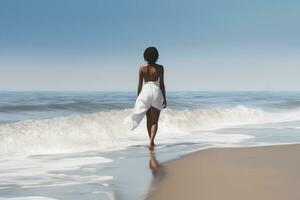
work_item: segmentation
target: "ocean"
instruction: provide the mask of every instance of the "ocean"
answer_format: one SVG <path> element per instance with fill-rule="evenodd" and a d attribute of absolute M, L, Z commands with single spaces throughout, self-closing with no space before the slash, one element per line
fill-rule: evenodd
<path fill-rule="evenodd" d="M 194 151 L 215 147 L 238 147 L 300 143 L 300 92 L 247 92 L 243 91 L 235 92 L 213 92 L 167 92 L 168 107 L 162 111 L 159 122 L 159 129 L 157 134 L 155 155 L 149 154 L 147 146 L 149 141 L 144 120 L 136 130 L 130 131 L 131 125 L 130 117 L 136 96 L 136 92 L 0 92 L 0 200 L 52 200 L 101 199 L 115 200 L 123 199 L 134 200 L 142 199 L 147 195 L 149 186 L 156 173 L 151 166 L 151 162 L 155 161 L 159 166 L 163 162 L 174 159 Z"/>

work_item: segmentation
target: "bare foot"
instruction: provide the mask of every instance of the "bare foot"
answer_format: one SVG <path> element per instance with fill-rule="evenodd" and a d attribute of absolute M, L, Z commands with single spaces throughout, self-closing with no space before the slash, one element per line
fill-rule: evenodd
<path fill-rule="evenodd" d="M 152 151 L 153 151 L 155 146 L 154 142 L 151 142 L 149 146 L 149 150 Z"/>
<path fill-rule="evenodd" d="M 154 146 L 150 146 L 148 147 L 150 151 L 154 151 Z"/>

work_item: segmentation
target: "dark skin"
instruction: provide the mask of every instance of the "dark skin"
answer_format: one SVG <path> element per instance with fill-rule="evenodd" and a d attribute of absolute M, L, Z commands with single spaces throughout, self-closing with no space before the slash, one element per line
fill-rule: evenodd
<path fill-rule="evenodd" d="M 160 88 L 162 92 L 164 100 L 163 104 L 163 108 L 166 108 L 167 104 L 166 96 L 165 92 L 164 75 L 164 70 L 163 66 L 155 63 L 154 64 L 150 64 L 143 66 L 140 67 L 139 74 L 139 80 L 137 94 L 138 96 L 142 90 L 143 82 L 154 81 L 155 81 L 159 80 L 160 84 Z M 154 141 L 158 127 L 158 121 L 160 113 L 160 110 L 157 109 L 153 107 L 150 107 L 147 112 L 146 114 L 147 120 L 147 127 L 148 135 L 150 140 L 149 149 L 153 150 L 155 145 Z"/>

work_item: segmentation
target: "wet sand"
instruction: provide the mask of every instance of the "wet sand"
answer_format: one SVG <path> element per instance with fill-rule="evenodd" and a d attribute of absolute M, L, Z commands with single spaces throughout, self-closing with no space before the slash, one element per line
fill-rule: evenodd
<path fill-rule="evenodd" d="M 221 200 L 281 200 L 285 199 L 290 200 L 300 200 L 300 144 L 284 145 L 261 147 L 235 148 L 221 148 L 204 150 L 184 156 L 180 159 L 168 162 L 164 164 L 164 176 L 158 181 L 153 181 L 151 192 L 147 198 L 155 200 L 181 199 Z"/>

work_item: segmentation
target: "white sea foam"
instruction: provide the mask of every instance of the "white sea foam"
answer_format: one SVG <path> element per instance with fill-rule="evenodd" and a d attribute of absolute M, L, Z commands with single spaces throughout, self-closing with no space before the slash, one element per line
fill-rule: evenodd
<path fill-rule="evenodd" d="M 66 173 L 69 171 L 75 171 L 84 170 L 86 166 L 93 166 L 108 163 L 113 160 L 102 157 L 97 156 L 75 157 L 69 157 L 63 158 L 47 156 L 43 156 L 41 157 L 8 157 L 0 159 L 0 179 L 5 181 L 0 182 L 0 190 L 8 187 L 6 186 L 11 186 L 21 188 L 30 188 L 53 187 L 70 185 L 83 184 L 91 184 L 89 183 L 98 184 L 102 184 L 112 180 L 114 178 L 112 176 L 102 175 L 98 175 L 74 174 Z"/>
<path fill-rule="evenodd" d="M 112 162 L 112 160 L 107 158 L 99 157 L 79 157 L 71 158 L 53 159 L 55 160 L 49 159 L 44 159 L 46 158 L 40 159 L 34 158 L 34 159 L 26 157 L 14 157 L 14 159 L 10 159 L 6 157 L 0 160 L 0 178 L 8 180 L 9 177 L 14 177 L 16 176 L 21 177 L 32 176 L 36 175 L 37 176 L 41 175 L 46 174 L 53 171 L 62 171 L 77 170 L 83 166 L 88 165 L 106 163 Z M 10 172 L 6 171 L 6 169 L 10 169 Z"/>
<path fill-rule="evenodd" d="M 133 132 L 130 131 L 130 109 L 124 109 L 77 116 L 55 118 L 46 120 L 26 121 L 10 124 L 5 124 L 0 126 L 0 154 L 16 153 L 25 154 L 35 154 L 64 153 L 85 151 L 92 150 L 105 150 L 118 149 L 133 145 L 144 144 L 148 140 L 145 127 L 145 121 Z M 158 137 L 161 137 L 160 142 L 177 142 L 190 137 L 202 141 L 209 141 L 216 137 L 222 137 L 213 135 L 197 134 L 193 131 L 205 131 L 218 129 L 230 126 L 238 126 L 250 124 L 255 124 L 292 121 L 300 120 L 300 110 L 281 112 L 267 112 L 257 108 L 250 108 L 243 106 L 238 106 L 230 108 L 213 108 L 209 109 L 177 110 L 169 109 L 163 110 L 159 124 L 159 132 Z M 228 137 L 224 136 L 216 141 L 223 140 L 237 142 L 248 137 L 244 135 L 237 135 Z"/>

